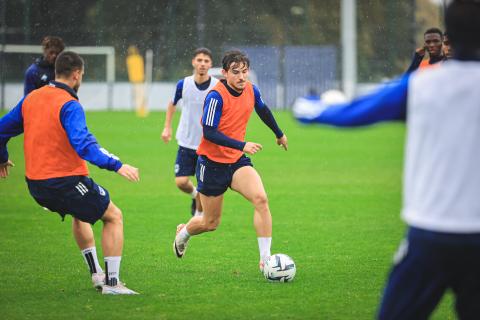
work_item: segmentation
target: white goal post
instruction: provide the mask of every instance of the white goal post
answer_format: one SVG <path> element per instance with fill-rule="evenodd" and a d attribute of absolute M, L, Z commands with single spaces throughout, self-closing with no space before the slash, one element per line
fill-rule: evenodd
<path fill-rule="evenodd" d="M 107 108 L 111 108 L 113 100 L 113 85 L 115 81 L 115 48 L 110 46 L 68 46 L 65 50 L 73 51 L 81 55 L 106 55 L 106 81 L 108 85 L 107 98 L 108 104 Z M 4 45 L 0 45 L 0 52 L 9 53 L 14 53 L 39 54 L 43 53 L 43 48 L 39 45 L 25 45 L 8 44 Z"/>

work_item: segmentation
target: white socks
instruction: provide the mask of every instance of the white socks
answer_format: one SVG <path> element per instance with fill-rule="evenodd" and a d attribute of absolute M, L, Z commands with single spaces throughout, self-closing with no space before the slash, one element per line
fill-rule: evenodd
<path fill-rule="evenodd" d="M 260 256 L 260 260 L 264 260 L 271 255 L 270 248 L 271 250 L 271 242 L 272 238 L 270 237 L 259 237 L 257 238 L 258 242 Z"/>
<path fill-rule="evenodd" d="M 203 215 L 203 211 L 200 211 L 196 210 L 194 216 L 202 217 Z"/>
<path fill-rule="evenodd" d="M 112 256 L 108 257 L 104 257 L 105 263 L 106 284 L 109 286 L 115 286 L 120 283 L 119 282 L 119 275 L 121 256 Z"/>
<path fill-rule="evenodd" d="M 198 192 L 195 186 L 194 186 L 193 190 L 190 194 L 193 200 L 194 199 L 195 199 L 198 193 Z"/>
<path fill-rule="evenodd" d="M 88 267 L 91 274 L 96 273 L 102 273 L 103 271 L 99 264 L 97 256 L 96 247 L 92 247 L 81 250 L 82 254 L 83 257 Z"/>
<path fill-rule="evenodd" d="M 180 231 L 177 236 L 179 240 L 181 240 L 183 242 L 188 241 L 188 240 L 190 237 L 190 235 L 187 230 L 185 225 Z"/>

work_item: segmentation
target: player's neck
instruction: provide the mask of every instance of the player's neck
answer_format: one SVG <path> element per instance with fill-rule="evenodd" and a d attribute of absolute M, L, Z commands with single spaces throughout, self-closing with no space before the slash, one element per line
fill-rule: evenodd
<path fill-rule="evenodd" d="M 70 79 L 60 78 L 55 78 L 55 81 L 66 85 L 67 86 L 73 89 L 75 83 L 74 80 Z"/>
<path fill-rule="evenodd" d="M 209 80 L 210 76 L 208 73 L 204 75 L 200 75 L 196 73 L 194 75 L 194 80 L 197 84 L 201 84 Z"/>

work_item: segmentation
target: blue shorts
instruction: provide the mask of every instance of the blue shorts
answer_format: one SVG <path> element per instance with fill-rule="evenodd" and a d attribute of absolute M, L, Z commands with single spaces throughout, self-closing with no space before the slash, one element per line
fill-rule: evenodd
<path fill-rule="evenodd" d="M 395 256 L 395 264 L 390 274 L 378 315 L 378 319 L 427 319 L 439 302 L 447 289 L 451 289 L 455 296 L 455 307 L 459 319 L 479 319 L 480 312 L 480 234 L 455 234 L 434 232 L 410 227 L 407 238 L 403 243 Z"/>
<path fill-rule="evenodd" d="M 198 181 L 197 191 L 207 196 L 218 196 L 224 193 L 231 185 L 233 174 L 240 168 L 246 166 L 253 166 L 251 159 L 243 155 L 236 162 L 231 164 L 226 164 L 215 162 L 204 156 L 199 156 L 196 171 L 197 183 Z"/>
<path fill-rule="evenodd" d="M 198 155 L 196 154 L 196 150 L 183 147 L 179 146 L 175 163 L 175 177 L 192 176 L 195 174 L 195 170 L 197 163 Z"/>
<path fill-rule="evenodd" d="M 26 179 L 30 193 L 39 205 L 59 214 L 63 219 L 67 213 L 82 221 L 93 224 L 103 216 L 110 202 L 110 199 L 108 191 L 95 183 L 92 179 L 86 176 L 72 176 L 42 180 L 32 180 Z"/>

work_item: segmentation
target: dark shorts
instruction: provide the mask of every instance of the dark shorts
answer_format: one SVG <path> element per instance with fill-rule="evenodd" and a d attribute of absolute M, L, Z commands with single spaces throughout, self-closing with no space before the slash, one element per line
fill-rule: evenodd
<path fill-rule="evenodd" d="M 244 155 L 236 162 L 231 164 L 226 164 L 215 162 L 204 156 L 199 156 L 196 171 L 197 182 L 198 182 L 197 190 L 201 193 L 207 196 L 218 196 L 224 193 L 231 185 L 233 174 L 240 168 L 246 166 L 254 166 L 249 158 Z"/>
<path fill-rule="evenodd" d="M 43 180 L 32 180 L 26 179 L 30 193 L 39 205 L 59 214 L 63 219 L 65 215 L 69 214 L 82 221 L 93 224 L 101 218 L 105 212 L 110 202 L 110 199 L 108 191 L 95 183 L 92 179 L 86 176 L 73 176 Z"/>
<path fill-rule="evenodd" d="M 459 319 L 480 319 L 480 234 L 454 234 L 433 232 L 415 228 L 410 228 L 406 239 L 400 247 L 394 259 L 395 264 L 390 274 L 378 315 L 378 319 L 427 319 L 439 302 L 447 289 L 451 289 L 455 297 L 455 307 Z"/>
<path fill-rule="evenodd" d="M 191 176 L 195 175 L 195 170 L 197 163 L 198 155 L 196 154 L 196 150 L 183 147 L 179 146 L 175 163 L 175 177 Z"/>

